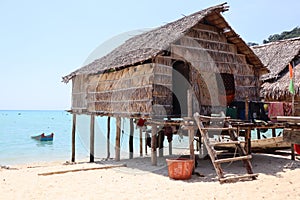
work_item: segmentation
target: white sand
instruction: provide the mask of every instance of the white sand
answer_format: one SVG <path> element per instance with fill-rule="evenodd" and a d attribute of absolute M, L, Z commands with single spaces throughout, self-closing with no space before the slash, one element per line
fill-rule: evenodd
<path fill-rule="evenodd" d="M 239 199 L 283 199 L 287 198 L 300 199 L 300 161 L 294 161 L 290 160 L 290 156 L 273 156 L 261 154 L 254 154 L 252 161 L 254 172 L 259 174 L 258 180 L 220 184 L 216 179 L 216 174 L 209 160 L 200 160 L 196 170 L 206 177 L 200 177 L 194 174 L 191 179 L 186 181 L 176 180 L 169 179 L 165 158 L 158 158 L 158 166 L 151 166 L 151 162 L 149 157 L 137 158 L 130 160 L 123 160 L 119 162 L 109 161 L 94 163 L 80 163 L 72 165 L 65 165 L 61 163 L 43 163 L 19 166 L 10 166 L 10 169 L 0 169 L 0 199 L 44 199 L 142 199 Z M 45 176 L 37 175 L 40 173 L 87 168 L 91 168 L 109 165 L 118 165 L 126 162 L 127 167 L 74 172 Z M 241 162 L 236 162 L 229 165 L 227 164 L 223 165 L 224 170 L 230 172 L 245 172 Z"/>

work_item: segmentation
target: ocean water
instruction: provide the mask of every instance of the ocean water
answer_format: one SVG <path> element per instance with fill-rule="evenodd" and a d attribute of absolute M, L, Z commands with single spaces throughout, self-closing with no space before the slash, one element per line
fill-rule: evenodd
<path fill-rule="evenodd" d="M 0 165 L 18 164 L 43 161 L 68 160 L 70 156 L 71 148 L 71 123 L 72 117 L 69 113 L 62 111 L 21 111 L 13 110 L 9 111 L 3 109 L 0 113 Z M 53 142 L 42 142 L 32 139 L 31 137 L 42 133 L 49 134 L 52 132 L 55 134 Z"/>
<path fill-rule="evenodd" d="M 71 157 L 71 139 L 72 117 L 70 113 L 63 111 L 44 111 L 2 110 L 0 113 L 0 165 L 8 165 L 41 162 L 62 161 L 60 162 L 70 161 Z M 90 122 L 90 117 L 85 115 L 77 115 L 76 138 L 76 160 L 89 160 Z M 107 158 L 107 117 L 96 117 L 95 122 L 95 159 Z M 122 118 L 121 129 L 121 158 L 129 158 L 129 120 Z M 188 137 L 175 135 L 173 137 L 173 148 L 178 152 L 188 150 Z M 110 157 L 113 158 L 115 154 L 114 148 L 115 144 L 115 118 L 111 118 L 110 145 Z M 34 140 L 30 137 L 43 133 L 48 134 L 54 132 L 54 140 L 50 142 L 42 142 Z M 134 157 L 139 157 L 139 130 L 135 127 L 134 136 Z M 164 144 L 165 150 L 165 154 L 168 154 L 168 143 L 166 138 Z M 271 137 L 271 130 L 261 134 L 267 137 Z M 256 139 L 256 130 L 253 130 L 252 139 Z M 282 132 L 282 128 L 276 131 L 277 135 Z M 151 155 L 151 149 L 148 147 L 148 155 Z M 145 134 L 143 134 L 143 146 L 145 139 Z M 145 148 L 143 152 L 145 155 Z"/>
<path fill-rule="evenodd" d="M 2 110 L 0 113 L 0 165 L 8 165 L 30 163 L 34 162 L 69 161 L 71 157 L 71 139 L 72 117 L 70 113 L 63 111 L 44 111 Z M 89 135 L 90 117 L 85 115 L 77 115 L 76 138 L 76 160 L 89 160 Z M 95 159 L 107 158 L 107 117 L 96 117 L 95 122 Z M 128 158 L 129 156 L 129 119 L 122 119 L 121 128 L 121 158 Z M 173 148 L 182 149 L 188 149 L 188 137 L 183 137 L 173 136 Z M 110 157 L 114 157 L 115 133 L 115 119 L 111 117 L 110 152 Z M 51 142 L 42 142 L 34 140 L 30 137 L 43 133 L 48 134 L 54 132 L 54 140 Z M 134 157 L 139 157 L 139 130 L 135 128 L 134 135 Z M 165 139 L 164 147 L 168 146 L 167 140 Z M 148 147 L 148 156 L 152 150 Z M 143 143 L 145 138 L 143 133 Z"/>

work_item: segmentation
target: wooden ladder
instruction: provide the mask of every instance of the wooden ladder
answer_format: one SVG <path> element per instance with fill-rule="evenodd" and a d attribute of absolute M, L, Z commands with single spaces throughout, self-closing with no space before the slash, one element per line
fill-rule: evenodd
<path fill-rule="evenodd" d="M 251 155 L 247 155 L 245 149 L 241 146 L 241 142 L 238 141 L 238 137 L 236 133 L 236 128 L 233 128 L 228 122 L 228 117 L 211 117 L 200 115 L 195 112 L 194 117 L 198 127 L 202 138 L 205 145 L 207 149 L 208 154 L 210 157 L 219 179 L 220 183 L 229 182 L 233 182 L 245 179 L 250 179 L 255 180 L 258 174 L 254 174 L 252 170 L 252 166 L 250 160 L 252 158 Z M 225 176 L 220 164 L 228 162 L 239 161 L 239 160 L 243 161 L 245 167 L 247 171 L 247 174 L 230 176 Z M 217 157 L 217 153 L 213 146 L 223 145 L 221 144 L 234 144 L 236 147 L 240 156 L 238 157 L 226 158 L 220 159 Z M 231 141 L 225 141 L 227 142 L 222 141 L 218 142 L 214 141 L 212 142 L 209 136 L 209 132 L 213 132 L 212 131 L 221 133 L 223 131 L 228 131 Z M 204 127 L 203 122 L 216 122 L 213 126 Z M 222 127 L 218 127 L 218 125 Z"/>

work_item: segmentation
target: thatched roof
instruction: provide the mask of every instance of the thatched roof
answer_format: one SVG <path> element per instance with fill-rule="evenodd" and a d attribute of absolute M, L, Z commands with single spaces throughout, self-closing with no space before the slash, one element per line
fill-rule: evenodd
<path fill-rule="evenodd" d="M 269 79 L 274 79 L 280 78 L 280 73 L 282 73 L 286 68 L 291 61 L 299 54 L 300 48 L 300 37 L 296 38 L 278 41 L 258 46 L 253 46 L 252 48 L 253 50 L 260 59 L 265 66 L 269 69 L 270 73 L 266 74 L 262 76 L 262 80 L 265 81 Z"/>
<path fill-rule="evenodd" d="M 261 91 L 260 91 L 262 95 L 263 95 L 265 99 L 280 100 L 285 100 L 289 97 L 291 97 L 291 92 L 290 94 L 289 88 L 290 80 L 289 73 L 286 73 L 286 74 L 276 81 L 277 82 L 271 83 L 267 82 L 263 83 Z M 295 75 L 295 79 L 294 84 L 295 94 L 299 95 L 300 79 L 300 64 L 298 64 L 295 68 L 294 66 Z"/>
<path fill-rule="evenodd" d="M 115 70 L 140 63 L 151 59 L 169 49 L 170 45 L 181 37 L 194 26 L 199 22 L 204 19 L 209 23 L 224 31 L 224 33 L 228 41 L 236 45 L 239 52 L 246 55 L 247 60 L 255 67 L 260 68 L 264 68 L 260 60 L 239 36 L 234 31 L 225 20 L 220 13 L 228 10 L 228 6 L 225 6 L 226 3 L 205 9 L 155 29 L 138 35 L 131 38 L 108 54 L 77 70 L 62 78 L 66 83 L 75 76 L 81 74 L 96 74 L 111 70 Z"/>

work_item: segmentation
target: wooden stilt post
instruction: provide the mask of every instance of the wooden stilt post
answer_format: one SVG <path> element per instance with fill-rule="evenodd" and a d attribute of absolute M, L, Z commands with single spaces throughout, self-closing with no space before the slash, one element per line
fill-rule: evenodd
<path fill-rule="evenodd" d="M 193 114 L 193 108 L 192 93 L 192 89 L 188 89 L 187 94 L 187 99 L 188 113 L 188 117 L 189 119 L 187 120 L 192 120 Z M 190 157 L 190 159 L 191 159 L 195 160 L 194 147 L 194 142 L 193 144 L 194 138 L 194 129 L 190 129 L 188 130 L 189 140 Z"/>
<path fill-rule="evenodd" d="M 140 145 L 140 155 L 142 158 L 143 154 L 143 143 L 142 132 L 142 128 L 139 128 L 139 133 L 140 137 L 139 141 Z"/>
<path fill-rule="evenodd" d="M 294 92 L 292 94 L 292 116 L 295 116 L 295 89 Z M 292 80 L 295 85 L 295 72 L 296 74 L 295 68 L 294 61 L 292 61 L 292 65 L 293 71 L 292 76 L 293 74 L 292 79 Z"/>
<path fill-rule="evenodd" d="M 151 145 L 151 157 L 152 165 L 156 166 L 157 164 L 157 153 L 156 149 L 157 149 L 156 147 L 157 141 L 156 141 L 157 127 L 156 125 L 152 125 L 152 130 Z"/>
<path fill-rule="evenodd" d="M 294 143 L 291 143 L 291 160 L 295 160 L 295 152 Z"/>
<path fill-rule="evenodd" d="M 94 143 L 95 127 L 95 115 L 93 114 L 91 115 L 90 124 L 90 162 L 94 162 Z"/>
<path fill-rule="evenodd" d="M 76 126 L 76 115 L 77 114 L 73 113 L 73 117 L 72 130 L 72 152 L 71 161 L 74 162 L 75 162 L 75 142 Z"/>
<path fill-rule="evenodd" d="M 120 161 L 120 144 L 121 128 L 121 119 L 120 117 L 116 117 L 116 136 L 115 151 L 115 159 L 116 161 Z"/>
<path fill-rule="evenodd" d="M 249 100 L 248 96 L 246 96 L 245 105 L 245 120 L 249 120 Z"/>
<path fill-rule="evenodd" d="M 145 155 L 148 155 L 147 148 L 147 140 L 148 134 L 146 130 L 145 133 Z"/>
<path fill-rule="evenodd" d="M 107 159 L 111 158 L 110 157 L 110 117 L 108 117 L 107 120 Z"/>
<path fill-rule="evenodd" d="M 163 147 L 162 140 L 164 139 L 163 136 L 164 138 L 164 133 L 163 133 L 160 131 L 159 130 L 158 141 L 159 155 L 159 157 L 163 157 Z"/>
<path fill-rule="evenodd" d="M 129 144 L 129 159 L 132 159 L 133 157 L 133 146 L 134 130 L 134 125 L 132 117 L 130 120 L 130 129 Z"/>
<path fill-rule="evenodd" d="M 272 128 L 272 137 L 276 137 L 276 129 L 274 128 Z"/>
<path fill-rule="evenodd" d="M 170 141 L 169 144 L 169 155 L 172 155 L 172 141 Z"/>

